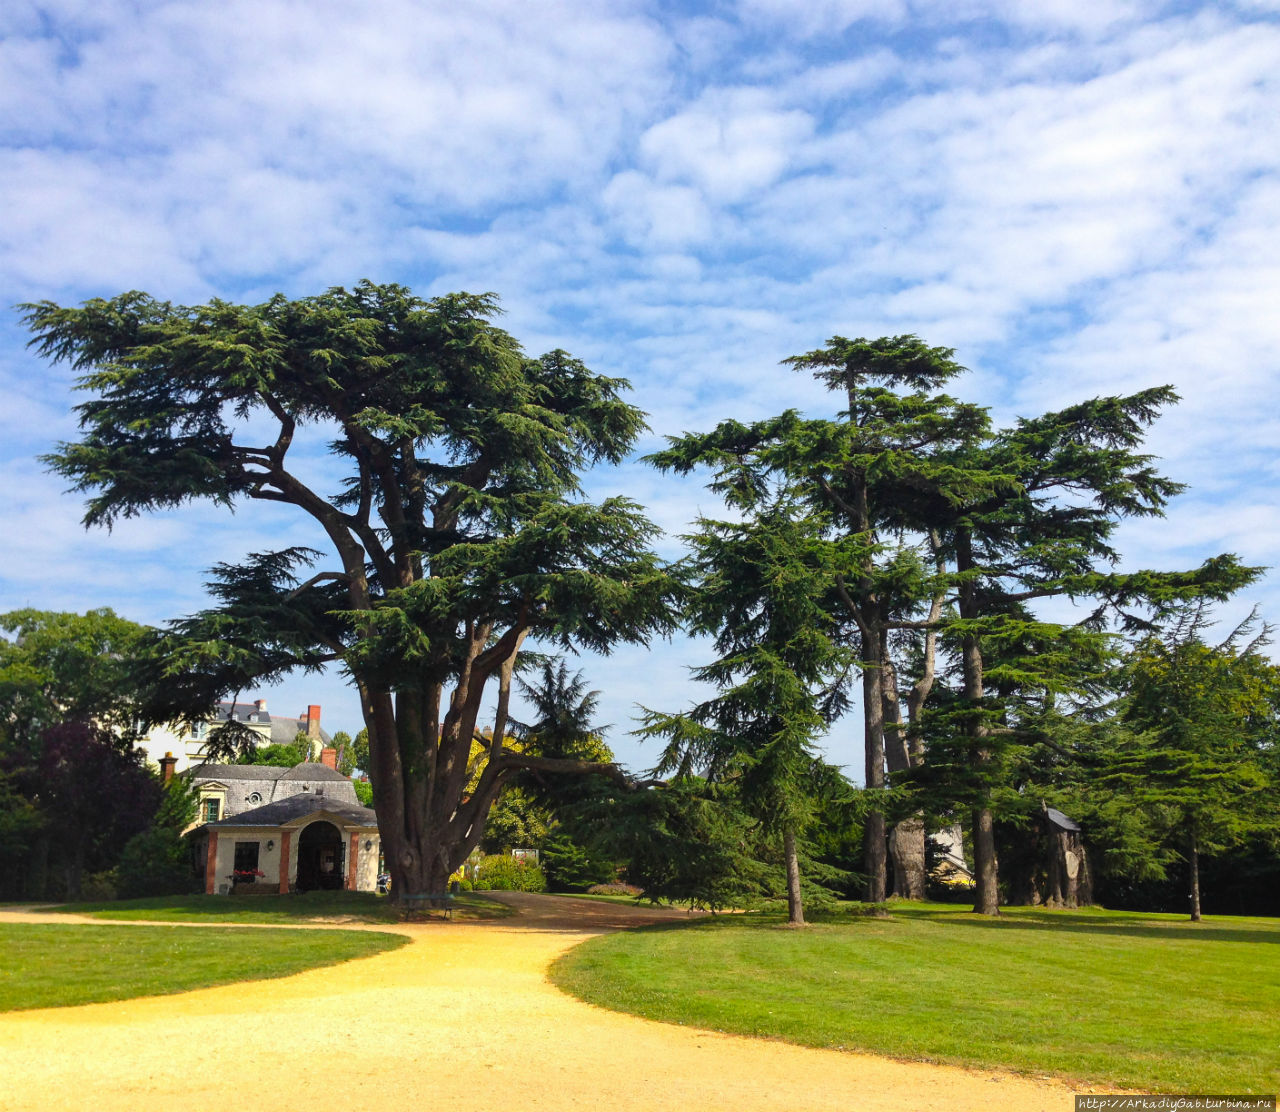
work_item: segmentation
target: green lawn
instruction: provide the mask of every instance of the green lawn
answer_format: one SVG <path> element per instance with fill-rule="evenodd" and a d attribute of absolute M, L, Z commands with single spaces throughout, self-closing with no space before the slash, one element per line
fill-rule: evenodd
<path fill-rule="evenodd" d="M 249 930 L 194 927 L 135 927 L 51 924 L 8 924 L 0 926 L 0 1012 L 91 1003 L 182 992 L 225 983 L 280 977 L 397 948 L 408 941 L 407 936 L 380 932 L 328 930 Z"/>
<path fill-rule="evenodd" d="M 343 891 L 317 892 L 301 894 L 248 896 L 189 895 L 94 903 L 75 903 L 46 908 L 41 910 L 73 912 L 103 919 L 169 922 L 207 920 L 231 923 L 289 923 L 323 921 L 336 923 L 392 923 L 404 921 L 404 915 L 384 897 L 372 893 Z M 455 919 L 477 919 L 500 918 L 512 914 L 511 908 L 479 895 L 463 894 L 458 897 L 454 913 Z"/>
<path fill-rule="evenodd" d="M 998 1067 L 1152 1091 L 1271 1094 L 1280 1089 L 1280 920 L 1209 918 L 1197 925 L 1173 916 L 1010 909 L 995 921 L 947 905 L 895 905 L 891 918 L 832 916 L 804 931 L 781 929 L 778 917 L 740 914 L 595 938 L 560 958 L 551 974 L 561 988 L 600 1006 L 661 1020 L 812 1045 L 975 1066 Z"/>

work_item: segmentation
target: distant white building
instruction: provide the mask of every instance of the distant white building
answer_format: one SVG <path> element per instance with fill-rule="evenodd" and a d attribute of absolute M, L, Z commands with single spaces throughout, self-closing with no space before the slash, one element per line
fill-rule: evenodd
<path fill-rule="evenodd" d="M 211 730 L 228 721 L 235 721 L 259 735 L 261 745 L 293 743 L 298 733 L 305 733 L 312 741 L 310 757 L 317 760 L 321 751 L 330 745 L 331 737 L 320 727 L 321 705 L 309 705 L 304 712 L 295 717 L 268 714 L 266 699 L 258 699 L 251 703 L 220 702 L 209 718 L 151 728 L 139 744 L 150 762 L 160 765 L 166 756 L 171 755 L 176 758 L 175 771 L 183 773 L 207 760 L 206 746 Z"/>

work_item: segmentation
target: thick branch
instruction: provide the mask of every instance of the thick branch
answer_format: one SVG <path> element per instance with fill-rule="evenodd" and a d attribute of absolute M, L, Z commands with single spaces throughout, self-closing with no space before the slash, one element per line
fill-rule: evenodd
<path fill-rule="evenodd" d="M 330 580 L 339 581 L 348 581 L 349 577 L 346 573 L 332 572 L 322 572 L 313 576 L 288 594 L 285 598 L 285 602 L 291 601 L 310 588 L 321 582 Z"/>

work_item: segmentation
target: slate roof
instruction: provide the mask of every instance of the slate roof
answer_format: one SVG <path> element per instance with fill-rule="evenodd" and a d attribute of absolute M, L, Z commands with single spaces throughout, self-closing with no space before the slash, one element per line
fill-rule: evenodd
<path fill-rule="evenodd" d="M 1076 823 L 1060 811 L 1051 807 L 1046 807 L 1046 813 L 1048 818 L 1051 823 L 1063 830 L 1070 832 L 1081 832 L 1082 828 Z"/>
<path fill-rule="evenodd" d="M 285 770 L 278 778 L 282 780 L 332 781 L 349 781 L 349 778 L 329 766 L 319 762 L 304 762 Z"/>
<path fill-rule="evenodd" d="M 197 785 L 217 782 L 226 786 L 227 791 L 223 810 L 228 818 L 251 809 L 297 795 L 322 798 L 351 805 L 358 804 L 355 789 L 351 779 L 320 762 L 304 762 L 292 767 L 204 763 L 191 770 L 191 779 Z"/>
<path fill-rule="evenodd" d="M 349 781 L 348 777 L 320 762 L 303 762 L 294 766 L 244 765 L 205 763 L 194 768 L 191 773 L 192 777 L 202 779 L 210 778 L 224 781 L 233 780 L 252 780 L 269 781 L 273 780 L 334 781 Z"/>
<path fill-rule="evenodd" d="M 280 800 L 207 824 L 210 828 L 233 827 L 258 827 L 281 826 L 291 821 L 314 813 L 325 812 L 336 815 L 352 825 L 377 827 L 376 812 L 370 808 L 308 793 L 304 793 Z"/>
<path fill-rule="evenodd" d="M 233 780 L 253 780 L 268 781 L 282 779 L 290 770 L 288 766 L 247 765 L 204 763 L 193 768 L 190 773 L 192 778 L 201 779 L 213 779 L 225 782 Z M 315 767 L 307 764 L 297 767 Z M 328 771 L 327 766 L 320 765 Z"/>
<path fill-rule="evenodd" d="M 306 718 L 274 715 L 264 710 L 259 710 L 254 703 L 219 702 L 215 708 L 214 720 L 218 725 L 233 717 L 237 722 L 250 726 L 270 726 L 270 744 L 292 744 L 298 732 L 306 732 Z M 324 728 L 320 727 L 318 740 L 324 748 L 332 743 L 332 738 Z"/>

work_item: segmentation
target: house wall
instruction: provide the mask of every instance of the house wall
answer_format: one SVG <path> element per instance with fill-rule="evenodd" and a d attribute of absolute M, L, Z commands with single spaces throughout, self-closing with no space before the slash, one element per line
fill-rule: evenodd
<path fill-rule="evenodd" d="M 357 889 L 361 891 L 376 891 L 376 885 L 380 852 L 380 839 L 377 831 L 359 831 L 359 846 L 357 858 Z M 365 850 L 366 842 L 372 842 L 371 849 Z"/>
<path fill-rule="evenodd" d="M 138 744 L 151 764 L 157 764 L 167 753 L 171 753 L 177 760 L 175 772 L 184 772 L 203 761 L 204 741 L 192 736 L 190 723 L 183 724 L 152 727 Z"/>
<path fill-rule="evenodd" d="M 275 889 L 278 884 L 284 830 L 290 832 L 289 845 L 288 874 L 290 884 L 296 881 L 298 861 L 298 844 L 304 827 L 272 828 L 245 828 L 233 827 L 215 828 L 218 836 L 215 873 L 214 893 L 230 894 L 235 856 L 235 842 L 259 842 L 259 867 L 266 875 L 256 882 Z M 352 834 L 358 835 L 356 886 L 358 891 L 376 891 L 377 870 L 380 853 L 380 840 L 377 830 L 340 827 L 348 853 Z M 365 842 L 372 842 L 371 848 L 366 851 Z M 271 850 L 267 848 L 268 840 L 273 843 Z"/>
<path fill-rule="evenodd" d="M 222 828 L 217 830 L 218 837 L 214 891 L 223 895 L 230 892 L 235 856 L 235 843 L 257 841 L 259 845 L 259 869 L 267 875 L 257 880 L 259 884 L 273 886 L 278 883 L 280 862 L 281 830 L 274 828 L 257 830 L 250 828 Z M 296 874 L 296 853 L 291 853 L 291 875 Z M 269 841 L 273 843 L 272 849 L 266 848 Z"/>

